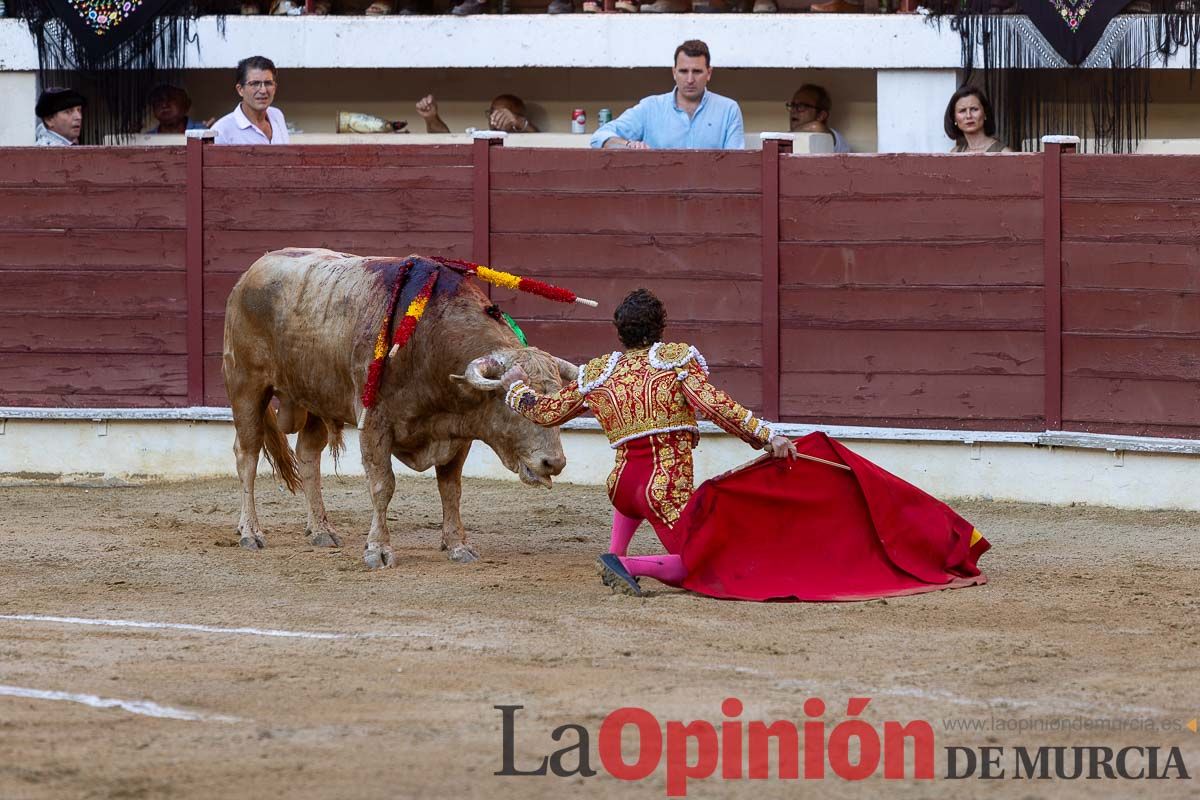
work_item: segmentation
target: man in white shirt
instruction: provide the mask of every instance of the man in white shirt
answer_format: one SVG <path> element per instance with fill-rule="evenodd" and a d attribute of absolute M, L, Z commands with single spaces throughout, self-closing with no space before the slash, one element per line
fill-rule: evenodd
<path fill-rule="evenodd" d="M 238 63 L 236 90 L 242 101 L 234 109 L 211 126 L 216 133 L 215 144 L 287 144 L 289 139 L 283 112 L 272 106 L 277 88 L 275 64 L 269 59 L 261 56 L 253 56 L 242 60 Z"/>
<path fill-rule="evenodd" d="M 78 145 L 82 125 L 83 109 L 87 102 L 85 97 L 74 89 L 52 88 L 42 92 L 35 106 L 35 113 L 42 124 L 37 127 L 35 142 L 37 146 L 69 146 Z"/>
<path fill-rule="evenodd" d="M 850 153 L 849 146 L 839 132 L 828 125 L 829 116 L 832 109 L 832 102 L 829 94 L 823 87 L 813 84 L 804 84 L 796 90 L 790 102 L 786 104 L 789 114 L 789 131 L 794 132 L 828 133 L 834 138 L 834 153 Z"/>

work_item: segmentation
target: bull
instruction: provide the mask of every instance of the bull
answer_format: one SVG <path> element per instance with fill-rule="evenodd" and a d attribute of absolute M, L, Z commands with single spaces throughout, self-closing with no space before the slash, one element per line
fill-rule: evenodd
<path fill-rule="evenodd" d="M 520 364 L 538 390 L 551 393 L 575 377 L 575 366 L 535 348 L 523 346 L 508 325 L 486 314 L 489 301 L 480 289 L 457 273 L 415 256 L 404 259 L 361 257 L 326 250 L 293 248 L 267 253 L 239 278 L 226 303 L 222 368 L 235 428 L 234 452 L 243 492 L 238 530 L 240 546 L 251 550 L 266 546 L 256 513 L 253 489 L 262 448 L 282 481 L 292 493 L 302 489 L 308 505 L 306 535 L 313 546 L 340 547 L 341 538 L 328 518 L 321 494 L 321 453 L 329 444 L 335 457 L 341 448 L 343 426 L 356 423 L 363 411 L 362 395 L 378 332 L 391 303 L 389 282 L 407 261 L 412 279 L 440 268 L 437 287 L 410 341 L 386 362 L 376 402 L 363 419 L 359 445 L 373 505 L 372 520 L 363 558 L 371 569 L 395 565 L 386 515 L 395 487 L 391 456 L 417 471 L 435 468 L 442 509 L 441 546 L 455 562 L 472 562 L 480 556 L 468 539 L 460 514 L 462 468 L 474 440 L 484 441 L 525 484 L 548 486 L 566 465 L 558 430 L 541 428 L 505 407 L 499 378 L 505 369 Z M 294 452 L 285 436 L 298 433 Z M 398 322 L 405 311 L 402 302 L 393 321 Z"/>

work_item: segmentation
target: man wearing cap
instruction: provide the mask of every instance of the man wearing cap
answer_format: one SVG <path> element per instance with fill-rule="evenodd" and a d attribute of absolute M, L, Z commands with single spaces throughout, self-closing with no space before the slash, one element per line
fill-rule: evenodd
<path fill-rule="evenodd" d="M 82 123 L 83 109 L 87 102 L 83 95 L 73 89 L 51 88 L 42 92 L 35 107 L 35 114 L 41 120 L 43 127 L 38 130 L 35 143 L 39 146 L 69 146 L 78 145 Z"/>

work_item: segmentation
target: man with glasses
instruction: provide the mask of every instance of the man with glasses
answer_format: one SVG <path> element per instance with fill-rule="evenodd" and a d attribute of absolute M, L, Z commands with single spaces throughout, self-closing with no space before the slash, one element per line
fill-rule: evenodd
<path fill-rule="evenodd" d="M 241 100 L 234 110 L 217 121 L 212 128 L 216 133 L 215 144 L 288 144 L 289 137 L 283 112 L 272 106 L 277 88 L 275 64 L 269 59 L 261 56 L 253 56 L 239 61 L 237 68 L 237 80 L 235 88 Z"/>
<path fill-rule="evenodd" d="M 540 132 L 528 117 L 526 107 L 521 98 L 511 94 L 502 94 L 494 98 L 484 113 L 490 130 L 512 133 Z M 425 122 L 427 133 L 451 133 L 450 129 L 438 113 L 437 101 L 431 93 L 416 103 L 416 110 Z"/>
<path fill-rule="evenodd" d="M 841 134 L 827 125 L 832 105 L 830 96 L 823 87 L 812 84 L 805 84 L 796 90 L 790 102 L 784 104 L 789 112 L 790 132 L 825 133 L 832 135 L 834 142 L 834 153 L 847 153 L 851 151 Z"/>

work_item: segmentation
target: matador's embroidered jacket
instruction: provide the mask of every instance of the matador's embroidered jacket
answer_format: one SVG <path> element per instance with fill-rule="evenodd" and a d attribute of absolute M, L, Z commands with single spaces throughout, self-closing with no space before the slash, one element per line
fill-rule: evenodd
<path fill-rule="evenodd" d="M 508 406 L 542 426 L 557 426 L 590 408 L 616 450 L 616 464 L 608 480 L 608 493 L 612 498 L 627 460 L 626 443 L 650 436 L 654 460 L 653 472 L 647 493 L 650 506 L 666 525 L 676 523 L 694 488 L 691 450 L 698 442 L 697 412 L 754 447 L 765 447 L 773 434 L 770 426 L 708 381 L 708 367 L 697 349 L 685 343 L 658 343 L 651 347 L 613 353 L 593 359 L 580 369 L 576 380 L 552 395 L 542 396 L 521 382 L 514 383 L 505 398 Z"/>

